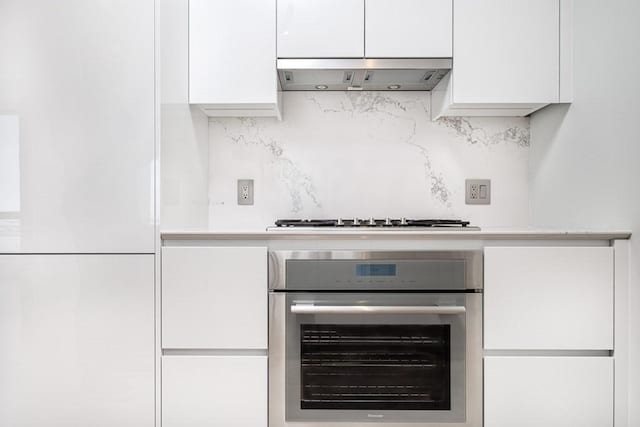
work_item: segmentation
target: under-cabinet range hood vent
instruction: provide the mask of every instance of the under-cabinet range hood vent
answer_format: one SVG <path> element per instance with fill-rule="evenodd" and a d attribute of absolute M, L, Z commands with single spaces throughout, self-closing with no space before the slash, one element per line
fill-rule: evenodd
<path fill-rule="evenodd" d="M 452 59 L 444 58 L 437 59 L 278 59 L 277 64 L 279 80 L 283 91 L 311 91 L 382 90 L 431 91 L 445 75 L 451 70 Z"/>

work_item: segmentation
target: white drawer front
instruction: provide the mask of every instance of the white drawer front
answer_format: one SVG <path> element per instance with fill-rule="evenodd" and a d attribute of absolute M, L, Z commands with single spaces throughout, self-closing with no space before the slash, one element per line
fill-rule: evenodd
<path fill-rule="evenodd" d="M 607 247 L 491 247 L 485 249 L 485 300 L 484 339 L 486 349 L 545 349 L 550 350 L 557 349 L 584 350 L 613 348 L 613 248 Z"/>
<path fill-rule="evenodd" d="M 206 426 L 267 427 L 267 356 L 169 356 L 162 359 L 162 426 L 167 427 L 201 427 Z"/>
<path fill-rule="evenodd" d="M 609 427 L 613 426 L 613 359 L 608 357 L 486 357 L 485 362 L 485 391 L 484 395 L 485 409 L 485 427 Z"/>
<path fill-rule="evenodd" d="M 172 349 L 267 349 L 267 250 L 263 247 L 222 247 L 218 248 L 190 247 L 163 248 L 162 255 L 162 347 Z"/>

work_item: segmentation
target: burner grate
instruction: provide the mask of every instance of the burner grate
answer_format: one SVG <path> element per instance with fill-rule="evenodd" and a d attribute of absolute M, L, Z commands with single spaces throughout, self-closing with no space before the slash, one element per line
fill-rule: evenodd
<path fill-rule="evenodd" d="M 427 228 L 431 227 L 436 228 L 463 228 L 468 227 L 470 223 L 466 221 L 451 219 L 408 219 L 404 218 L 398 219 L 374 219 L 376 218 L 364 219 L 355 218 L 353 219 L 280 219 L 275 222 L 276 227 L 334 227 L 343 228 L 360 227 L 403 228 L 420 227 Z"/>

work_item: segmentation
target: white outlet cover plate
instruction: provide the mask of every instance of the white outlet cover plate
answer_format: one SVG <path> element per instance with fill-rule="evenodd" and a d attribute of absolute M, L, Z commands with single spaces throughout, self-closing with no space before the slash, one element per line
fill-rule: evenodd
<path fill-rule="evenodd" d="M 238 205 L 254 205 L 254 179 L 237 179 L 237 201 Z"/>

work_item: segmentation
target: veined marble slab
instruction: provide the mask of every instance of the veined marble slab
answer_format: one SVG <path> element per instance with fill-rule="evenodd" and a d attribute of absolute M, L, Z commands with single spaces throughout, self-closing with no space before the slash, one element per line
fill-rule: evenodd
<path fill-rule="evenodd" d="M 527 227 L 528 220 L 529 119 L 520 117 L 444 118 L 434 122 L 430 116 L 430 92 L 284 92 L 284 120 L 269 118 L 216 118 L 209 121 L 209 227 L 257 228 L 278 218 L 369 217 L 462 218 L 482 227 L 494 226 Z M 466 178 L 487 178 L 492 180 L 492 200 L 489 206 L 465 206 L 464 187 Z M 236 179 L 255 179 L 255 206 L 238 206 L 236 202 Z"/>

